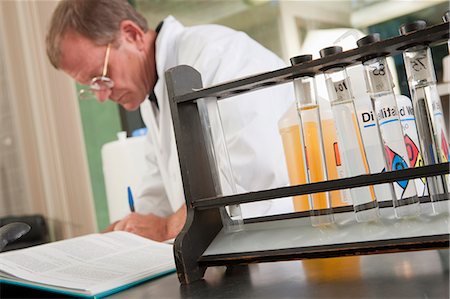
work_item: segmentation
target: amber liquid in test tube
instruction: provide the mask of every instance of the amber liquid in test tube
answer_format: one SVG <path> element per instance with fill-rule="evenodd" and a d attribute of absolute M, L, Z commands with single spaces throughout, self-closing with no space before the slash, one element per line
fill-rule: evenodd
<path fill-rule="evenodd" d="M 305 143 L 307 167 L 311 183 L 325 181 L 327 180 L 326 160 L 323 146 L 321 122 L 318 103 L 316 97 L 316 89 L 313 75 L 298 77 L 293 81 L 296 97 L 296 101 Z M 333 223 L 334 219 L 331 208 L 331 202 L 328 191 L 311 194 L 311 222 L 313 226 L 320 226 Z M 303 55 L 291 58 L 291 64 L 296 65 L 312 60 L 312 55 Z"/>
<path fill-rule="evenodd" d="M 285 158 L 290 184 L 293 185 L 307 184 L 309 182 L 306 170 L 306 164 L 304 148 L 305 148 L 303 140 L 300 121 L 295 102 L 284 114 L 278 122 L 279 131 L 282 141 Z M 295 211 L 300 212 L 310 211 L 310 195 L 306 194 L 307 195 L 298 195 L 293 197 L 293 202 Z"/>
<path fill-rule="evenodd" d="M 436 80 L 430 48 L 426 45 L 415 45 L 403 51 L 403 56 L 415 114 L 422 156 L 425 165 L 430 165 L 449 161 L 449 145 L 440 97 L 437 90 Z M 427 184 L 430 197 L 433 204 L 433 213 L 438 213 L 438 201 L 440 195 L 448 196 L 448 191 L 450 186 L 448 174 L 443 176 L 427 177 Z M 426 28 L 426 23 L 423 21 L 415 21 L 415 22 L 401 26 L 400 33 L 404 35 L 414 31 Z"/>
<path fill-rule="evenodd" d="M 340 152 L 346 172 L 347 176 L 355 176 L 368 174 L 367 164 L 365 160 L 364 148 L 360 146 L 361 137 L 359 128 L 355 120 L 356 113 L 353 101 L 353 96 L 350 87 L 350 82 L 345 67 L 341 66 L 332 66 L 324 71 L 333 114 L 335 121 L 338 138 Z M 365 186 L 350 189 L 354 210 L 358 222 L 376 221 L 379 217 L 378 204 L 375 195 L 371 186 Z M 321 58 L 342 52 L 342 48 L 337 46 L 325 48 L 320 51 Z"/>
<path fill-rule="evenodd" d="M 384 148 L 384 155 L 388 171 L 399 170 L 409 168 L 409 159 L 396 100 L 393 90 L 393 81 L 385 57 L 379 57 L 363 60 L 364 70 L 364 74 L 367 88 L 371 98 L 376 122 Z M 393 202 L 396 218 L 418 216 L 420 212 L 418 198 L 414 180 L 405 179 L 394 183 L 395 196 Z M 379 34 L 371 34 L 357 41 L 358 47 L 369 45 L 374 43 L 380 41 Z"/>

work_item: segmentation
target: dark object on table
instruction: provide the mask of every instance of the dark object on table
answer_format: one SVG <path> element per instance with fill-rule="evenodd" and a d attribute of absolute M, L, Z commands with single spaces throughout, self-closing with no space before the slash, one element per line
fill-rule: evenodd
<path fill-rule="evenodd" d="M 27 225 L 31 228 L 28 233 L 15 242 L 7 242 L 10 243 L 0 250 L 1 251 L 7 251 L 17 249 L 26 248 L 32 246 L 43 244 L 49 242 L 49 235 L 47 225 L 45 220 L 42 215 L 30 215 L 26 216 L 9 216 L 0 218 L 0 228 L 9 224 L 19 222 Z"/>
<path fill-rule="evenodd" d="M 24 235 L 29 232 L 31 228 L 28 224 L 21 222 L 13 222 L 0 227 L 0 252 L 10 243 L 11 243 L 22 237 Z"/>

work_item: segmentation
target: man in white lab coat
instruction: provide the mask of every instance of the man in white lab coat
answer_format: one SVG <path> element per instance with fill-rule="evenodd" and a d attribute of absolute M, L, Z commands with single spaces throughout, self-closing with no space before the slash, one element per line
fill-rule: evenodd
<path fill-rule="evenodd" d="M 107 230 L 125 230 L 159 241 L 174 238 L 185 223 L 186 209 L 177 152 L 164 75 L 165 71 L 178 65 L 191 65 L 201 73 L 204 87 L 245 76 L 277 69 L 286 66 L 279 58 L 244 34 L 222 26 L 208 25 L 185 27 L 172 17 L 168 16 L 156 30 L 148 29 L 146 21 L 124 0 L 63 0 L 55 10 L 47 37 L 47 52 L 51 62 L 55 67 L 64 71 L 81 84 L 88 85 L 99 101 L 112 100 L 130 111 L 140 107 L 143 119 L 149 131 L 147 149 L 148 172 L 145 176 L 136 202 L 137 210 L 123 219 L 112 224 Z M 280 139 L 276 126 L 276 122 L 294 99 L 292 87 L 288 84 L 246 94 L 219 102 L 224 130 L 238 192 L 252 191 L 284 186 L 288 181 Z M 292 204 L 288 199 L 242 205 L 244 217 L 250 217 L 292 211 Z"/>

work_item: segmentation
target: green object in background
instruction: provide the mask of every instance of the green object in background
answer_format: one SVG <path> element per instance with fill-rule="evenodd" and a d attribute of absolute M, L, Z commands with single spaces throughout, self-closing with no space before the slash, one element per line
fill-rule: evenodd
<path fill-rule="evenodd" d="M 101 104 L 94 99 L 87 99 L 85 100 L 80 100 L 80 111 L 82 122 L 90 175 L 94 200 L 98 229 L 101 230 L 105 229 L 109 223 L 109 218 L 106 194 L 106 190 L 104 180 L 101 153 L 101 148 L 106 143 L 117 139 L 116 135 L 121 129 L 120 119 L 117 104 L 110 101 Z M 82 87 L 77 85 L 78 90 Z"/>

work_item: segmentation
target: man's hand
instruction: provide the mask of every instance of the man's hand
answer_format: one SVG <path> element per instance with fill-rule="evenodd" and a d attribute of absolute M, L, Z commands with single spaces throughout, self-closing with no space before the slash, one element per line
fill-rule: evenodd
<path fill-rule="evenodd" d="M 120 230 L 129 232 L 160 242 L 176 237 L 181 230 L 186 220 L 186 208 L 184 204 L 176 213 L 168 217 L 160 217 L 152 214 L 144 215 L 137 213 L 132 213 L 120 220 L 113 223 L 106 228 L 104 232 Z"/>

